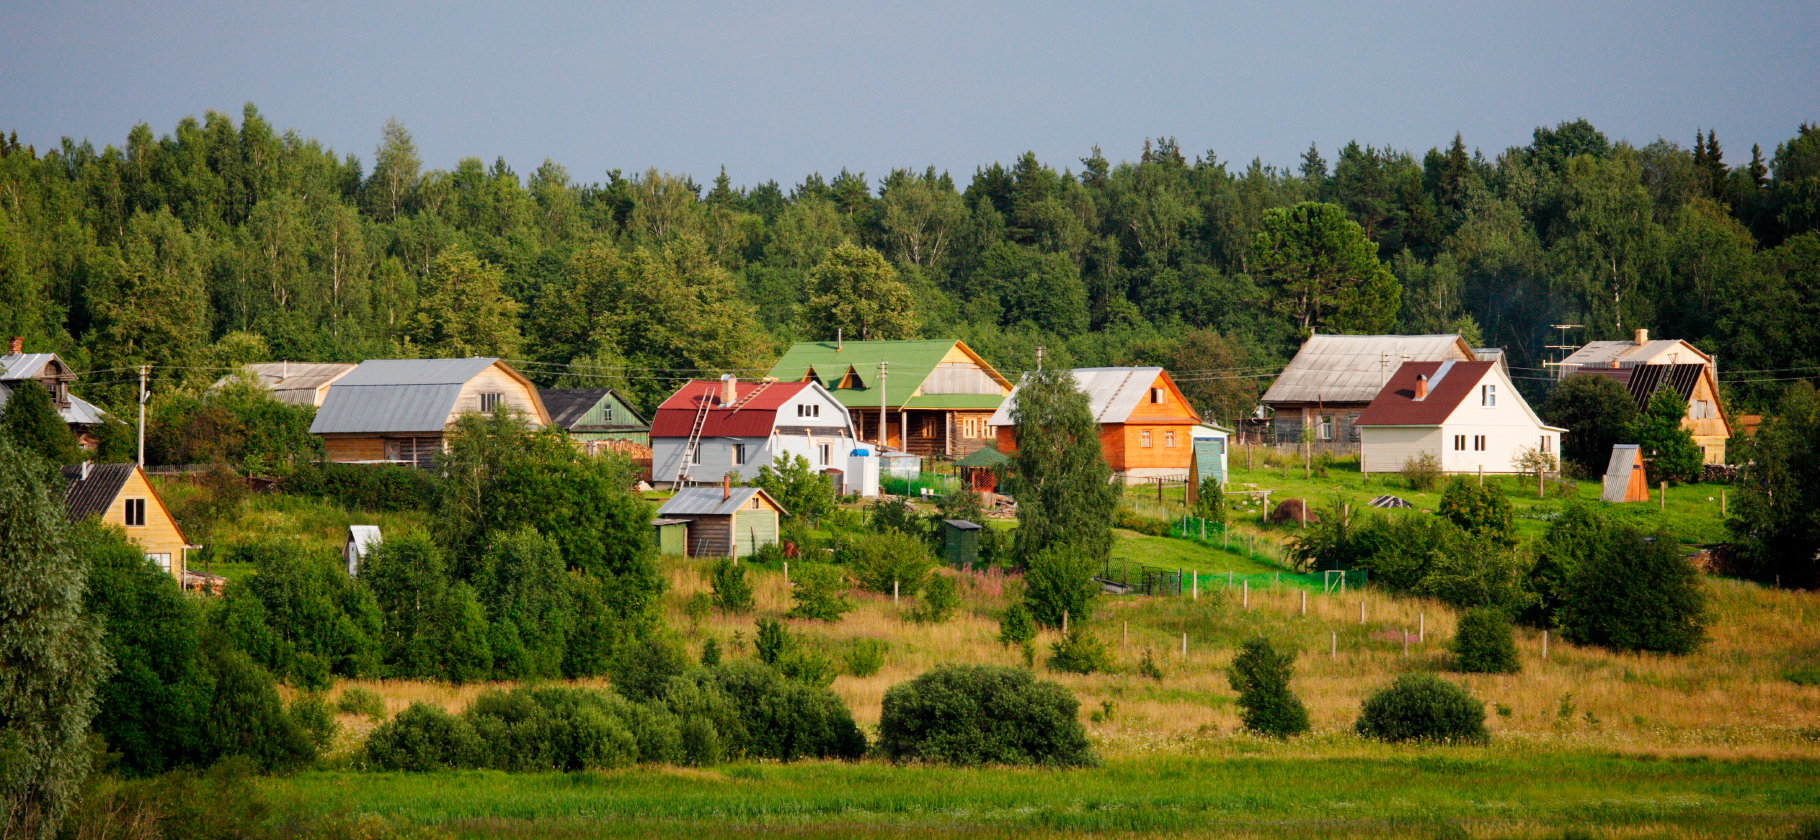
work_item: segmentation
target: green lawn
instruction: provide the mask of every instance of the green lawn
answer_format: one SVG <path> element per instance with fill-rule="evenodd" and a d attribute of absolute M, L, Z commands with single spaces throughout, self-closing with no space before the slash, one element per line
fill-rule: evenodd
<path fill-rule="evenodd" d="M 311 772 L 264 781 L 275 801 L 306 810 L 372 812 L 469 837 L 721 837 L 972 836 L 1017 837 L 1107 833 L 1128 836 L 1434 837 L 1465 829 L 1475 836 L 1538 836 L 1585 828 L 1601 836 L 1654 837 L 1716 836 L 1779 837 L 1820 812 L 1820 767 L 1800 760 L 1656 760 L 1587 753 L 1534 753 L 1505 749 L 1359 747 L 1319 759 L 1295 748 L 1242 740 L 1223 755 L 1144 758 L 1078 771 L 898 767 L 874 761 L 855 763 L 740 764 L 711 770 L 641 769 L 564 774 Z"/>

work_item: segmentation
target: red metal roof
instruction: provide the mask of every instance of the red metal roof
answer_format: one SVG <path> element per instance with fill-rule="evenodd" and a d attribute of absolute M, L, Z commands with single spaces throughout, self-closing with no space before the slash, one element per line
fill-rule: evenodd
<path fill-rule="evenodd" d="M 657 408 L 650 430 L 651 437 L 688 437 L 702 401 L 710 399 L 711 405 L 701 435 L 705 437 L 769 437 L 775 424 L 777 409 L 811 385 L 803 382 L 772 382 L 749 401 L 744 398 L 766 383 L 745 381 L 735 383 L 736 398 L 732 404 L 724 405 L 719 402 L 721 387 L 720 381 L 690 381 Z"/>
<path fill-rule="evenodd" d="M 1410 362 L 1402 364 L 1391 376 L 1383 389 L 1355 421 L 1355 425 L 1441 425 L 1461 403 L 1471 395 L 1489 371 L 1496 366 L 1495 362 L 1457 362 Z M 1429 392 L 1423 401 L 1414 400 L 1418 374 L 1429 378 Z M 1434 380 L 1436 375 L 1444 365 L 1450 368 L 1438 383 Z M 1514 393 L 1506 399 L 1516 399 Z"/>

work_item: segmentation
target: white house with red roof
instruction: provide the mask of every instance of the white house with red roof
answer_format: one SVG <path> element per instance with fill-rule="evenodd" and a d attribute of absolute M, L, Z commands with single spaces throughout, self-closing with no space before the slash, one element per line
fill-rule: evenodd
<path fill-rule="evenodd" d="M 1362 471 L 1381 473 L 1401 471 L 1405 461 L 1426 451 L 1436 456 L 1444 473 L 1519 473 L 1515 461 L 1524 449 L 1537 449 L 1559 458 L 1560 437 L 1567 430 L 1545 424 L 1517 391 L 1502 367 L 1495 362 L 1435 361 L 1403 363 L 1354 423 L 1361 433 Z"/>
<path fill-rule="evenodd" d="M 728 475 L 737 483 L 756 479 L 760 468 L 788 456 L 803 456 L 814 473 L 836 473 L 836 490 L 865 493 L 844 478 L 853 469 L 854 451 L 860 446 L 847 409 L 820 382 L 739 381 L 728 375 L 717 381 L 690 381 L 657 408 L 650 428 L 653 484 L 674 487 L 696 484 L 718 484 Z"/>

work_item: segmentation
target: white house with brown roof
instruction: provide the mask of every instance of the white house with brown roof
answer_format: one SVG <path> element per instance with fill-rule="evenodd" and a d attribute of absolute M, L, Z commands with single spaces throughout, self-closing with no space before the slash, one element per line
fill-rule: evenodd
<path fill-rule="evenodd" d="M 1259 400 L 1274 413 L 1271 422 L 1277 442 L 1298 442 L 1304 428 L 1312 428 L 1315 443 L 1348 443 L 1362 440 L 1354 423 L 1384 387 L 1392 373 L 1408 362 L 1480 361 L 1471 347 L 1457 334 L 1421 335 L 1315 335 L 1311 336 Z"/>
<path fill-rule="evenodd" d="M 1546 425 L 1520 395 L 1500 365 L 1495 362 L 1411 362 L 1400 366 L 1355 422 L 1361 436 L 1361 471 L 1383 473 L 1400 471 L 1408 460 L 1426 451 L 1436 457 L 1444 473 L 1517 473 L 1516 460 L 1525 448 L 1559 457 L 1562 428 Z"/>

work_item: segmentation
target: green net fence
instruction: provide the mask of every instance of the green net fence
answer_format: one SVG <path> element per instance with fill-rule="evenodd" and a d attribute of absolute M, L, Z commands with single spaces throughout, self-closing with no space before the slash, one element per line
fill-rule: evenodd
<path fill-rule="evenodd" d="M 1168 536 L 1231 552 L 1246 565 L 1272 567 L 1270 572 L 1226 570 L 1189 570 L 1160 567 L 1122 559 L 1108 560 L 1101 576 L 1101 581 L 1121 591 L 1151 595 L 1185 595 L 1199 590 L 1214 591 L 1225 588 L 1267 591 L 1272 588 L 1291 587 L 1326 592 L 1337 592 L 1361 588 L 1368 584 L 1368 573 L 1363 570 L 1337 570 L 1302 573 L 1291 570 L 1282 563 L 1282 558 L 1269 556 L 1266 552 L 1280 549 L 1279 543 L 1255 541 L 1255 535 L 1230 530 L 1228 525 L 1194 517 L 1182 517 L 1171 522 Z"/>

